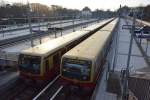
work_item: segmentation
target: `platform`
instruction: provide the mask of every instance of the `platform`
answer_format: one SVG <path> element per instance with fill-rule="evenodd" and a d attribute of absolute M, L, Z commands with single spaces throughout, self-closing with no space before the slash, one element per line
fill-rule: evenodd
<path fill-rule="evenodd" d="M 116 64 L 115 63 L 114 71 L 119 72 L 123 69 L 125 69 L 127 65 L 127 60 L 129 48 L 130 40 L 131 35 L 129 30 L 126 30 L 122 29 L 122 25 L 127 25 L 126 20 L 122 19 L 120 19 L 119 27 L 116 32 L 118 31 L 118 41 L 119 39 L 118 44 L 118 48 Z M 137 70 L 145 67 L 148 66 L 146 62 L 143 57 L 143 56 L 136 43 L 134 39 L 133 41 L 132 51 L 131 55 L 130 68 L 130 72 L 133 73 Z M 106 90 L 107 86 L 106 75 L 106 71 L 105 69 L 103 76 L 101 80 L 101 82 L 99 82 L 99 86 L 97 90 L 96 97 L 96 99 L 94 100 L 120 100 L 120 98 L 116 96 L 118 95 L 112 93 L 108 93 Z M 117 45 L 113 44 L 112 47 L 111 51 L 109 53 L 108 57 L 107 57 L 109 62 L 113 61 L 112 60 L 112 57 L 115 49 L 113 48 Z M 147 53 L 150 54 L 150 43 L 147 45 L 149 45 L 147 49 Z M 132 21 L 131 20 L 127 20 L 128 22 L 128 24 L 132 25 Z M 145 40 L 142 41 L 142 45 L 144 48 L 145 44 Z M 113 69 L 112 62 L 111 64 L 111 69 Z"/>
<path fill-rule="evenodd" d="M 129 30 L 123 30 L 121 29 L 121 25 L 125 25 L 126 23 L 127 22 L 123 19 L 121 19 L 119 33 L 119 45 L 118 50 L 116 68 L 115 66 L 115 71 L 121 71 L 121 69 L 126 68 L 127 64 L 127 60 L 129 48 L 131 33 L 130 35 Z M 133 42 L 131 56 L 130 67 L 130 71 L 133 72 L 138 69 L 142 68 L 146 66 L 148 66 L 143 57 L 143 56 L 136 43 L 134 39 Z M 128 20 L 128 22 L 131 26 L 132 25 L 132 21 Z M 148 48 L 148 53 L 150 50 L 150 48 Z M 142 45 L 143 47 L 145 43 L 143 43 Z"/>

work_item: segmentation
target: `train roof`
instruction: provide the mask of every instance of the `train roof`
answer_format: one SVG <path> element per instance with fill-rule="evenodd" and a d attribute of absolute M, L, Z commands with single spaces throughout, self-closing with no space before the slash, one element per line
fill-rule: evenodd
<path fill-rule="evenodd" d="M 110 23 L 108 24 L 110 25 L 107 25 L 101 29 L 99 30 L 104 31 L 111 31 L 112 32 L 115 27 L 116 25 L 117 27 L 116 22 L 118 22 L 118 18 L 115 19 L 115 20 Z"/>
<path fill-rule="evenodd" d="M 88 34 L 86 33 L 90 31 L 86 31 L 82 30 L 83 31 L 79 31 L 73 32 L 69 34 L 65 35 L 61 37 L 59 37 L 55 39 L 51 40 L 40 45 L 38 45 L 34 47 L 32 47 L 28 49 L 22 51 L 21 53 L 24 54 L 34 55 L 41 56 L 46 56 L 48 52 L 49 54 L 52 53 L 68 44 L 82 36 L 86 34 Z"/>
<path fill-rule="evenodd" d="M 79 59 L 77 58 L 86 59 L 90 59 L 94 60 L 97 56 L 104 46 L 105 42 L 106 42 L 110 35 L 111 34 L 111 30 L 113 30 L 114 27 L 116 22 L 118 21 L 116 20 L 113 21 L 106 26 L 108 28 L 109 26 L 109 29 L 107 30 L 110 30 L 110 31 L 104 31 L 102 30 L 101 32 L 101 30 L 97 32 L 78 45 L 63 55 L 63 57 L 66 57 L 74 59 Z M 106 27 L 102 28 L 105 29 L 105 28 Z"/>
<path fill-rule="evenodd" d="M 99 23 L 97 23 L 93 25 L 87 27 L 82 30 L 92 31 L 94 29 L 98 28 L 100 25 L 105 24 L 105 23 L 110 21 L 114 19 L 112 17 L 111 19 L 103 20 Z"/>
<path fill-rule="evenodd" d="M 74 41 L 79 38 L 85 35 L 86 34 L 87 34 L 99 27 L 107 22 L 111 21 L 110 20 L 111 19 L 105 20 L 102 22 L 98 23 L 88 27 L 91 27 L 90 30 L 84 29 L 74 32 L 71 33 L 55 39 L 49 41 L 40 45 L 38 45 L 34 47 L 29 48 L 25 50 L 21 51 L 21 54 L 35 55 L 38 56 L 45 56 L 54 52 L 60 49 L 61 48 L 62 48 L 67 45 L 73 41 Z"/>

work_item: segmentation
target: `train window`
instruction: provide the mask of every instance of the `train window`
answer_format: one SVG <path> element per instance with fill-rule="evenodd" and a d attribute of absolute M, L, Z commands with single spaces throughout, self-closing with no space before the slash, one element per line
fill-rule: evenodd
<path fill-rule="evenodd" d="M 40 67 L 41 57 L 35 56 L 25 55 L 21 54 L 23 55 L 20 55 L 19 60 L 19 66 L 20 70 L 27 71 L 33 73 L 39 74 L 40 72 Z"/>
<path fill-rule="evenodd" d="M 82 40 L 82 38 L 78 40 L 78 43 L 80 43 L 84 38 Z"/>
<path fill-rule="evenodd" d="M 62 72 L 63 76 L 76 79 L 79 80 L 85 81 L 89 81 L 90 79 L 90 74 L 91 66 L 91 62 L 90 61 L 76 60 L 66 59 L 64 60 L 63 61 L 63 67 L 62 65 L 63 69 Z"/>
<path fill-rule="evenodd" d="M 61 56 L 66 53 L 66 49 L 65 48 L 61 50 Z"/>
<path fill-rule="evenodd" d="M 71 49 L 76 46 L 76 45 L 75 41 L 74 43 L 72 43 L 68 46 L 67 47 L 68 52 L 70 49 Z"/>
<path fill-rule="evenodd" d="M 73 44 L 72 43 L 69 47 L 69 49 L 73 48 Z"/>

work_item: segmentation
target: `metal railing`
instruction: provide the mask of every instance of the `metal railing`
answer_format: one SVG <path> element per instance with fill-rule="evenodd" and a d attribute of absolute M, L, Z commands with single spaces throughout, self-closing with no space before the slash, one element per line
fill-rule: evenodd
<path fill-rule="evenodd" d="M 138 99 L 139 100 L 150 100 L 150 80 L 142 78 L 136 77 L 129 77 L 129 88 L 134 94 Z"/>

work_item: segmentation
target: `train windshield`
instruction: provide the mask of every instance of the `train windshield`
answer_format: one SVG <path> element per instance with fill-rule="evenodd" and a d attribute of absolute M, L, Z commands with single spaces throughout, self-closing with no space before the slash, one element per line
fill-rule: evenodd
<path fill-rule="evenodd" d="M 90 61 L 76 60 L 65 59 L 64 61 L 63 59 L 63 65 L 62 72 L 63 76 L 70 78 L 75 79 L 82 81 L 89 81 L 90 79 L 90 74 L 91 62 Z"/>
<path fill-rule="evenodd" d="M 30 72 L 35 74 L 39 74 L 40 73 L 40 69 L 41 57 L 36 56 L 32 56 L 26 55 L 21 54 L 19 58 L 19 69 L 23 71 Z"/>

